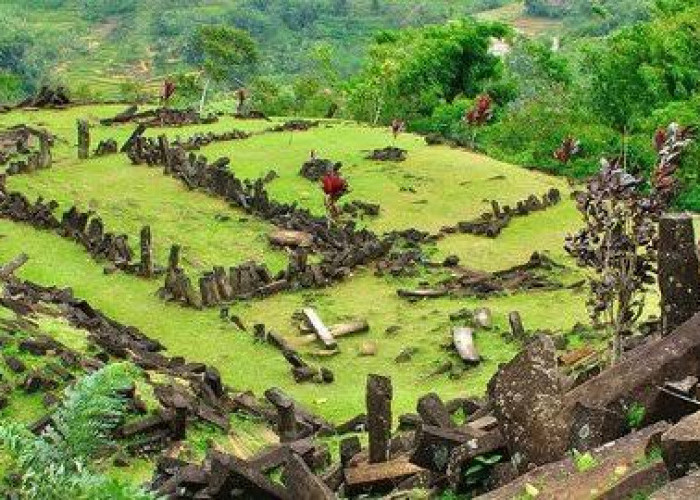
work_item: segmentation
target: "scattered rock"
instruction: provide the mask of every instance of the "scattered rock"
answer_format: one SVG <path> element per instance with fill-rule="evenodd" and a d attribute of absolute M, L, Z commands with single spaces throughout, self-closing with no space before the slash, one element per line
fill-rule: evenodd
<path fill-rule="evenodd" d="M 400 148 L 394 147 L 385 147 L 387 148 L 373 150 L 366 158 L 371 160 L 380 161 L 387 161 L 402 162 L 407 159 L 407 151 Z"/>
<path fill-rule="evenodd" d="M 360 356 L 375 356 L 378 351 L 378 344 L 374 341 L 364 341 L 361 345 L 359 351 Z"/>

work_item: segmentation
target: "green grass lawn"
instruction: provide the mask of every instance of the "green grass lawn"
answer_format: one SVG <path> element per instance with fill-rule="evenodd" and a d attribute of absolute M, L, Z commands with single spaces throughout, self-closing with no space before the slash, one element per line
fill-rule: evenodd
<path fill-rule="evenodd" d="M 337 422 L 363 411 L 365 378 L 368 373 L 391 374 L 395 388 L 394 415 L 414 410 L 418 396 L 436 390 L 443 398 L 481 394 L 498 364 L 513 357 L 518 346 L 506 343 L 497 332 L 506 330 L 508 311 L 519 310 L 528 329 L 566 330 L 586 317 L 584 297 L 568 290 L 499 296 L 486 301 L 447 298 L 410 304 L 396 296 L 396 288 L 416 285 L 421 278 L 378 278 L 371 269 L 360 269 L 348 280 L 329 289 L 282 294 L 265 300 L 236 303 L 232 309 L 248 325 L 259 322 L 286 336 L 309 360 L 330 367 L 337 376 L 333 385 L 295 384 L 281 355 L 271 347 L 254 343 L 251 335 L 221 321 L 216 310 L 198 312 L 162 302 L 154 295 L 160 283 L 121 274 L 108 275 L 77 245 L 55 235 L 4 220 L 0 222 L 0 262 L 25 250 L 32 259 L 21 271 L 21 276 L 41 283 L 72 287 L 77 295 L 87 299 L 119 321 L 137 326 L 150 336 L 161 340 L 172 355 L 181 355 L 217 366 L 228 384 L 238 389 L 253 389 L 257 394 L 274 385 L 283 387 L 314 410 Z M 297 174 L 310 149 L 317 149 L 322 156 L 341 161 L 353 189 L 352 198 L 382 203 L 382 216 L 366 222 L 375 232 L 412 227 L 433 231 L 480 214 L 487 206 L 487 198 L 509 203 L 556 186 L 565 191 L 564 202 L 555 208 L 513 221 L 496 241 L 461 234 L 450 236 L 426 250 L 436 259 L 452 253 L 460 256 L 467 267 L 495 270 L 524 262 L 534 250 L 546 251 L 557 260 L 568 263 L 561 248 L 563 235 L 577 225 L 578 217 L 562 181 L 456 149 L 426 146 L 419 137 L 404 134 L 397 143 L 410 151 L 407 162 L 383 164 L 364 160 L 365 151 L 392 143 L 388 131 L 351 124 L 333 123 L 308 132 L 263 134 L 248 140 L 214 144 L 202 150 L 212 160 L 221 155 L 231 156 L 231 167 L 240 177 L 255 178 L 274 168 L 281 176 L 269 185 L 274 198 L 294 200 L 320 213 L 322 201 L 318 187 Z M 176 180 L 163 176 L 159 169 L 131 165 L 123 154 L 80 162 L 75 159 L 75 119 L 81 116 L 100 118 L 114 114 L 120 107 L 97 106 L 56 112 L 44 111 L 0 115 L 0 124 L 43 123 L 61 138 L 53 169 L 10 178 L 9 187 L 59 200 L 64 207 L 77 200 L 84 209 L 93 205 L 111 227 L 137 237 L 140 224 L 151 223 L 160 261 L 172 241 L 182 243 L 192 268 L 215 263 L 234 264 L 246 258 L 264 260 L 274 267 L 284 264 L 284 255 L 268 248 L 264 237 L 270 226 L 201 193 L 189 192 Z M 449 314 L 463 307 L 491 306 L 496 319 L 496 330 L 477 334 L 477 344 L 486 361 L 454 381 L 445 375 L 426 378 L 441 362 L 457 358 L 440 348 L 450 335 Z M 340 340 L 341 355 L 317 361 L 309 355 L 319 347 L 302 340 L 291 319 L 293 312 L 306 305 L 313 305 L 328 324 L 352 317 L 367 318 L 372 328 L 368 333 Z M 259 131 L 263 124 L 225 119 L 216 125 L 167 130 L 168 135 L 187 137 L 197 130 L 243 128 Z M 92 136 L 125 139 L 133 126 L 108 128 L 95 125 Z M 393 360 L 406 346 L 419 349 L 410 363 L 396 364 Z M 376 357 L 358 356 L 361 343 L 374 340 L 379 347 Z M 217 213 L 232 217 L 226 224 L 214 221 Z M 386 328 L 396 325 L 401 327 L 395 335 L 386 335 Z M 399 192 L 401 186 L 412 186 L 417 194 Z M 551 303 L 557 303 L 556 315 L 552 313 Z"/>

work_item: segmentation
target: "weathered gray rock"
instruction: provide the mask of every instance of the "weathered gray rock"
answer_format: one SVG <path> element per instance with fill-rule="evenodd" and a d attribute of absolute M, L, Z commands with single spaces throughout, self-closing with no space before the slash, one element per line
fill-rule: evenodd
<path fill-rule="evenodd" d="M 525 347 L 525 349 L 509 363 L 501 366 L 498 372 L 488 384 L 488 393 L 502 433 L 508 445 L 514 464 L 522 472 L 527 471 L 531 464 L 540 465 L 556 460 L 561 457 L 567 448 L 567 435 L 565 427 L 558 418 L 563 404 L 562 400 L 563 392 L 557 366 L 556 350 L 552 340 L 545 336 L 540 336 Z"/>
<path fill-rule="evenodd" d="M 649 500 L 687 500 L 696 498 L 700 498 L 700 471 L 699 471 L 669 483 L 654 492 L 649 498 Z"/>
<path fill-rule="evenodd" d="M 290 498 L 297 500 L 332 500 L 336 498 L 333 493 L 323 481 L 312 472 L 304 461 L 297 455 L 292 453 L 288 460 L 285 472 L 285 480 Z"/>
<path fill-rule="evenodd" d="M 390 378 L 382 376 L 370 374 L 367 379 L 366 396 L 367 418 L 367 428 L 369 435 L 369 459 L 370 463 L 376 463 L 388 461 L 389 456 L 389 444 L 391 436 L 392 417 L 391 406 L 393 391 Z"/>
<path fill-rule="evenodd" d="M 673 478 L 678 478 L 687 474 L 690 470 L 700 468 L 700 411 L 683 419 L 662 435 L 661 440 L 661 447 L 663 455 L 669 474 Z"/>
<path fill-rule="evenodd" d="M 666 214 L 660 218 L 659 229 L 658 279 L 661 295 L 661 303 L 662 331 L 664 335 L 668 335 L 676 328 L 689 319 L 700 310 L 700 264 L 698 260 L 697 248 L 694 233 L 692 217 L 688 214 Z"/>
<path fill-rule="evenodd" d="M 588 446 L 599 446 L 611 439 L 623 436 L 619 424 L 625 419 L 632 402 L 641 405 L 645 410 L 643 425 L 667 419 L 674 421 L 686 414 L 679 411 L 680 400 L 675 401 L 661 390 L 666 382 L 677 380 L 685 376 L 698 376 L 700 369 L 697 362 L 700 356 L 700 313 L 669 335 L 648 343 L 634 350 L 614 366 L 568 392 L 564 397 L 562 419 L 569 429 L 573 443 L 582 434 L 587 435 Z M 583 408 L 599 413 L 605 409 L 606 418 L 583 419 L 575 415 Z M 615 415 L 617 422 L 614 431 L 609 418 Z"/>
<path fill-rule="evenodd" d="M 422 421 L 427 425 L 445 428 L 451 427 L 452 425 L 451 417 L 445 405 L 438 395 L 434 393 L 430 393 L 419 398 L 417 405 L 417 411 L 420 416 Z"/>

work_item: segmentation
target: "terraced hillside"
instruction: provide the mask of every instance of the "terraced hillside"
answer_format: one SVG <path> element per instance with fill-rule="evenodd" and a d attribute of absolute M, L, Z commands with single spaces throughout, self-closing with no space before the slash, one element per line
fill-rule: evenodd
<path fill-rule="evenodd" d="M 51 232 L 0 219 L 0 260 L 5 261 L 24 251 L 31 257 L 20 276 L 48 285 L 66 286 L 122 323 L 135 326 L 164 344 L 170 354 L 191 357 L 217 367 L 228 385 L 258 392 L 277 385 L 333 421 L 360 413 L 365 403 L 360 390 L 368 373 L 391 374 L 396 388 L 395 415 L 413 410 L 417 395 L 433 390 L 446 398 L 479 394 L 499 363 L 507 361 L 519 348 L 500 333 L 508 330 L 506 314 L 519 309 L 528 330 L 547 329 L 563 332 L 585 317 L 585 299 L 572 289 L 501 293 L 485 298 L 450 296 L 409 302 L 396 291 L 431 286 L 460 269 L 419 265 L 412 276 L 376 276 L 374 265 L 357 267 L 350 278 L 327 288 L 286 292 L 266 298 L 234 301 L 229 308 L 248 328 L 246 332 L 221 319 L 218 307 L 199 311 L 164 302 L 155 295 L 162 280 L 146 280 L 119 272 L 107 274 L 80 246 Z M 256 132 L 248 139 L 210 144 L 198 151 L 212 161 L 222 155 L 231 158 L 229 169 L 242 179 L 256 179 L 273 170 L 279 175 L 267 185 L 271 198 L 297 203 L 317 214 L 324 212 L 320 188 L 297 174 L 313 148 L 323 157 L 343 162 L 342 171 L 353 189 L 348 198 L 381 204 L 380 216 L 361 219 L 358 224 L 378 233 L 411 229 L 437 233 L 441 227 L 472 219 L 490 207 L 490 200 L 512 205 L 534 193 L 541 196 L 554 186 L 564 192 L 562 203 L 514 220 L 496 239 L 460 233 L 443 235 L 437 242 L 420 244 L 426 259 L 438 263 L 451 254 L 459 257 L 462 265 L 471 270 L 494 271 L 525 263 L 533 252 L 541 252 L 567 267 L 549 272 L 555 280 L 567 285 L 579 280 L 562 250 L 563 236 L 577 226 L 577 216 L 563 181 L 445 146 L 427 146 L 419 136 L 403 135 L 394 142 L 389 131 L 350 123 L 328 122 L 304 132 L 266 132 L 273 123 L 221 117 L 216 124 L 169 128 L 148 128 L 147 135 L 185 138 L 198 132 L 240 129 Z M 60 111 L 17 111 L 0 116 L 3 127 L 23 123 L 44 127 L 57 136 L 52 168 L 8 177 L 8 190 L 17 190 L 32 198 L 56 199 L 64 211 L 74 205 L 97 212 L 111 231 L 128 234 L 135 250 L 141 225 L 151 225 L 157 263 L 165 264 L 171 243 L 182 245 L 182 265 L 194 276 L 216 265 L 236 265 L 250 259 L 266 263 L 273 273 L 286 267 L 288 258 L 284 251 L 270 247 L 266 239 L 273 226 L 202 192 L 186 190 L 176 179 L 162 175 L 162 169 L 132 165 L 124 153 L 77 161 L 75 119 L 86 117 L 91 121 L 93 142 L 113 136 L 121 145 L 133 130 L 134 125 L 101 126 L 98 120 L 122 110 L 115 106 L 75 107 Z M 490 307 L 495 319 L 495 330 L 478 332 L 476 342 L 484 361 L 476 367 L 463 369 L 459 359 L 441 346 L 450 340 L 451 313 L 479 306 Z M 314 359 L 320 346 L 299 333 L 293 314 L 307 305 L 316 308 L 326 325 L 352 318 L 367 319 L 370 331 L 339 340 L 340 354 Z M 284 359 L 273 346 L 256 342 L 249 328 L 258 322 L 283 337 L 311 362 L 333 370 L 336 380 L 330 385 L 296 384 Z M 378 162 L 365 159 L 368 150 L 394 144 L 409 151 L 406 162 Z M 459 370 L 431 375 L 448 360 Z M 408 362 L 396 364 L 395 359 L 406 349 L 413 354 Z M 371 343 L 377 354 L 361 356 Z"/>
<path fill-rule="evenodd" d="M 0 4 L 0 16 L 26 25 L 29 32 L 52 37 L 49 42 L 57 45 L 57 64 L 46 78 L 68 86 L 76 97 L 83 99 L 111 100 L 133 98 L 134 92 L 151 97 L 156 95 L 164 75 L 197 70 L 185 61 L 184 52 L 188 37 L 199 24 L 222 23 L 249 30 L 259 45 L 263 58 L 259 72 L 267 76 L 292 75 L 309 70 L 309 55 L 320 42 L 335 48 L 337 63 L 344 74 L 358 69 L 366 47 L 375 33 L 380 30 L 442 22 L 477 12 L 480 4 L 474 0 L 415 2 L 397 0 L 377 2 L 378 11 L 369 0 L 345 2 L 345 8 L 333 8 L 333 2 L 237 2 L 229 0 L 126 2 L 132 8 L 111 12 L 108 2 L 84 2 L 80 0 L 38 1 L 9 0 Z"/>

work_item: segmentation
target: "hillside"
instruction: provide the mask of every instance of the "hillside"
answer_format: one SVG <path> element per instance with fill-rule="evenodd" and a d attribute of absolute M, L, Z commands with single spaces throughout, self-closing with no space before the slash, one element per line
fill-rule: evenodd
<path fill-rule="evenodd" d="M 343 355 L 322 362 L 338 374 L 333 392 L 307 385 L 298 386 L 288 379 L 286 364 L 271 354 L 262 371 L 253 368 L 263 361 L 257 353 L 269 351 L 219 321 L 218 311 L 197 313 L 164 304 L 153 295 L 158 285 L 123 275 L 102 276 L 101 266 L 86 260 L 83 251 L 48 234 L 1 220 L 3 237 L 0 259 L 8 259 L 23 250 L 31 254 L 26 278 L 69 286 L 119 320 L 137 326 L 162 341 L 172 352 L 185 355 L 197 338 L 199 359 L 214 363 L 231 385 L 260 391 L 287 378 L 284 388 L 333 419 L 349 418 L 361 410 L 363 401 L 351 394 L 367 372 L 391 370 L 398 386 L 413 387 L 397 399 L 397 412 L 411 410 L 415 386 L 440 389 L 447 395 L 478 394 L 498 362 L 507 359 L 512 351 L 496 334 L 485 334 L 482 349 L 487 362 L 460 381 L 442 377 L 422 379 L 443 359 L 437 340 L 449 331 L 449 314 L 477 304 L 492 307 L 498 328 L 506 327 L 505 316 L 510 310 L 527 309 L 527 328 L 564 330 L 586 315 L 575 294 L 565 291 L 496 297 L 488 301 L 437 299 L 405 308 L 405 301 L 395 295 L 398 288 L 414 286 L 423 279 L 436 280 L 440 275 L 397 278 L 373 276 L 372 269 L 359 270 L 353 278 L 331 289 L 282 295 L 231 308 L 246 324 L 261 323 L 297 342 L 290 328 L 291 315 L 305 304 L 315 304 L 330 325 L 355 316 L 369 320 L 371 335 L 343 340 Z M 233 158 L 231 170 L 244 179 L 257 179 L 273 168 L 280 176 L 268 186 L 272 197 L 285 201 L 295 201 L 317 213 L 323 213 L 318 188 L 297 174 L 310 149 L 344 164 L 343 171 L 354 189 L 350 198 L 381 204 L 381 214 L 362 223 L 378 233 L 413 228 L 434 233 L 443 226 L 478 216 L 493 198 L 506 205 L 555 187 L 564 188 L 563 182 L 479 156 L 442 147 L 427 147 L 417 137 L 406 135 L 396 143 L 410 152 L 407 162 L 381 165 L 364 159 L 365 152 L 392 142 L 386 130 L 336 122 L 308 132 L 257 135 L 244 141 L 209 145 L 200 152 L 213 160 L 223 155 Z M 152 225 L 157 262 L 165 263 L 171 243 L 182 245 L 185 266 L 196 274 L 218 264 L 234 265 L 249 259 L 266 262 L 274 273 L 286 266 L 286 255 L 267 246 L 266 235 L 272 228 L 199 193 L 188 192 L 155 169 L 131 166 L 124 154 L 78 162 L 74 158 L 75 118 L 91 117 L 94 141 L 112 137 L 121 143 L 132 131 L 131 127 L 102 127 L 95 122 L 120 110 L 114 107 L 78 108 L 60 112 L 11 113 L 0 117 L 0 124 L 32 123 L 46 126 L 60 137 L 52 169 L 9 178 L 8 186 L 33 198 L 56 199 L 63 210 L 75 205 L 98 212 L 108 227 L 136 236 L 142 225 Z M 559 206 L 515 222 L 497 239 L 455 234 L 425 248 L 437 263 L 453 253 L 469 268 L 496 271 L 526 262 L 534 251 L 545 251 L 558 260 L 563 259 L 562 238 L 575 225 L 576 213 L 569 201 Z M 175 129 L 149 129 L 149 135 L 190 136 L 202 130 L 223 131 L 237 128 L 257 131 L 268 124 L 223 118 L 214 126 L 193 126 Z M 566 325 L 547 313 L 547 305 L 554 297 L 571 307 Z M 394 364 L 393 360 L 406 346 L 419 348 L 410 366 Z M 356 357 L 361 344 L 371 339 L 380 346 L 376 357 Z M 399 335 L 387 337 L 384 332 L 394 325 L 402 325 Z M 117 289 L 121 300 L 111 300 Z M 302 344 L 303 352 L 316 349 Z M 227 222 L 216 222 L 226 213 Z"/>
<path fill-rule="evenodd" d="M 475 0 L 410 2 L 406 0 L 6 0 L 0 9 L 0 238 L 0 496 L 20 500 L 77 499 L 96 500 L 217 499 L 325 500 L 379 498 L 390 500 L 537 499 L 659 500 L 700 497 L 700 363 L 700 216 L 700 81 L 700 0 Z"/>
<path fill-rule="evenodd" d="M 267 2 L 220 0 L 132 2 L 82 2 L 78 0 L 9 0 L 0 4 L 0 18 L 7 18 L 18 31 L 32 33 L 40 46 L 37 50 L 44 59 L 51 58 L 50 80 L 65 84 L 77 95 L 85 98 L 124 99 L 137 91 L 155 94 L 164 75 L 192 71 L 193 67 L 185 60 L 187 42 L 196 27 L 208 23 L 222 23 L 248 30 L 259 45 L 263 56 L 257 72 L 267 75 L 281 77 L 299 74 L 312 68 L 311 55 L 318 45 L 331 47 L 340 72 L 346 76 L 359 68 L 369 41 L 378 30 L 423 25 L 463 17 L 495 3 L 476 0 L 410 2 L 403 0 L 298 1 L 286 0 Z M 55 53 L 44 45 L 55 45 Z M 11 39 L 13 35 L 7 32 L 3 37 Z"/>

